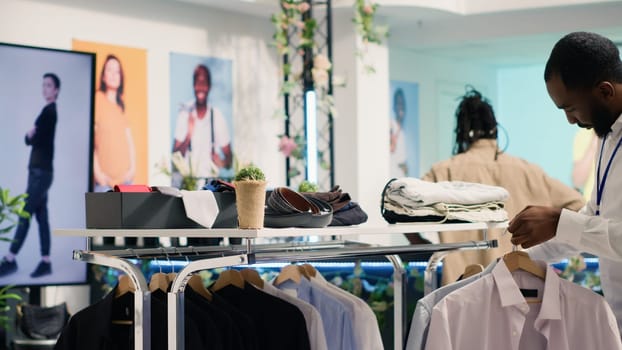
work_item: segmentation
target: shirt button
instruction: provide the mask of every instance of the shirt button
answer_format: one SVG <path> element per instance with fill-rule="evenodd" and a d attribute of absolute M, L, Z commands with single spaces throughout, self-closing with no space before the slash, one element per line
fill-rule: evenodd
<path fill-rule="evenodd" d="M 517 332 L 515 331 L 513 331 L 512 334 L 513 336 L 517 336 Z"/>

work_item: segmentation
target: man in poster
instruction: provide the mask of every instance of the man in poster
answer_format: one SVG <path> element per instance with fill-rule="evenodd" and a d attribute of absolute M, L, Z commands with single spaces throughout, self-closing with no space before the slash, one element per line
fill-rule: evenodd
<path fill-rule="evenodd" d="M 38 224 L 42 259 L 35 270 L 29 275 L 33 278 L 44 276 L 52 273 L 50 257 L 50 230 L 47 205 L 48 197 L 48 192 L 52 184 L 53 176 L 54 141 L 57 121 L 56 100 L 60 89 L 60 79 L 53 73 L 46 73 L 43 77 L 43 95 L 46 105 L 36 120 L 34 126 L 25 136 L 25 144 L 32 147 L 30 155 L 26 204 L 24 209 L 32 216 L 36 216 Z M 30 225 L 30 218 L 20 218 L 19 223 L 8 254 L 0 261 L 0 277 L 8 275 L 17 271 L 17 263 L 15 258 L 25 241 Z"/>
<path fill-rule="evenodd" d="M 208 104 L 208 98 L 211 87 L 211 74 L 207 66 L 200 64 L 194 69 L 193 78 L 193 85 L 195 97 L 195 101 L 181 107 L 177 117 L 173 152 L 179 151 L 185 157 L 189 159 L 194 176 L 198 178 L 211 178 L 218 177 L 221 168 L 231 168 L 232 162 L 231 139 L 227 123 L 222 114 L 216 107 Z"/>

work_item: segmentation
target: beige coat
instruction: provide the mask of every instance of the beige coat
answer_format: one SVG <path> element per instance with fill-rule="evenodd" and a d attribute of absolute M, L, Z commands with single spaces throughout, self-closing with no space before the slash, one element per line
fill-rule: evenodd
<path fill-rule="evenodd" d="M 461 181 L 474 182 L 503 187 L 508 190 L 510 196 L 505 206 L 510 219 L 528 205 L 541 205 L 578 210 L 585 204 L 581 194 L 557 180 L 548 176 L 540 167 L 524 160 L 504 153 L 499 154 L 495 162 L 495 153 L 497 149 L 496 141 L 491 139 L 478 140 L 472 145 L 467 152 L 456 155 L 449 159 L 434 164 L 429 172 L 423 176 L 424 180 L 433 182 L 444 181 Z M 451 253 L 445 259 L 443 267 L 443 284 L 455 281 L 463 272 L 465 267 L 470 264 L 481 264 L 485 267 L 493 260 L 511 250 L 510 233 L 500 237 L 504 230 L 492 230 L 488 235 L 489 239 L 499 239 L 499 248 L 485 250 L 458 252 Z M 440 239 L 442 243 L 456 242 L 482 239 L 482 233 L 478 231 L 462 231 L 458 232 L 440 232 Z"/>

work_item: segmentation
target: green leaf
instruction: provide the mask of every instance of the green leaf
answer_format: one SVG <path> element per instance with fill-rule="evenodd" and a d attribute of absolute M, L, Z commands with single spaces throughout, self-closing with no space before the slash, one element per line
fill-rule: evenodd
<path fill-rule="evenodd" d="M 21 296 L 17 294 L 13 293 L 7 293 L 5 294 L 0 294 L 0 300 L 9 300 L 7 299 L 21 300 Z"/>

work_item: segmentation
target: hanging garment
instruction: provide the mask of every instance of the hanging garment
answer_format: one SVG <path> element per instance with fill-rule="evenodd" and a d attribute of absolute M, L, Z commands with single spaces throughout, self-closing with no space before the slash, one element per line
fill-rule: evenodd
<path fill-rule="evenodd" d="M 356 350 L 378 350 L 384 348 L 377 319 L 373 311 L 365 301 L 354 295 L 326 281 L 324 277 L 320 274 L 316 272 L 316 276 L 310 278 L 311 284 L 321 288 L 341 302 L 347 309 L 352 322 L 353 331 L 356 336 L 354 340 Z"/>
<path fill-rule="evenodd" d="M 212 306 L 218 308 L 230 316 L 236 325 L 238 325 L 241 336 L 244 349 L 249 350 L 259 350 L 258 339 L 258 334 L 253 320 L 247 315 L 240 311 L 229 303 L 223 298 L 217 294 L 213 294 Z"/>
<path fill-rule="evenodd" d="M 617 350 L 622 348 L 619 332 L 612 311 L 601 296 L 589 290 L 558 277 L 551 267 L 547 267 L 546 276 L 544 281 L 528 272 L 520 270 L 511 273 L 501 259 L 491 273 L 449 294 L 433 308 L 429 332 L 425 349 L 432 350 L 473 349 L 484 350 L 508 349 L 513 350 L 568 350 L 599 349 Z M 542 303 L 528 303 L 519 288 L 535 290 Z"/>
<path fill-rule="evenodd" d="M 302 300 L 288 294 L 282 291 L 268 283 L 263 283 L 261 290 L 292 304 L 300 309 L 305 319 L 307 330 L 309 337 L 311 350 L 327 350 L 326 337 L 321 316 L 315 307 L 308 303 Z"/>
<path fill-rule="evenodd" d="M 309 303 L 315 307 L 321 315 L 327 342 L 328 349 L 345 350 L 356 350 L 355 343 L 355 335 L 353 331 L 352 321 L 348 316 L 347 311 L 340 301 L 322 289 L 313 285 L 306 278 L 301 278 L 299 284 L 289 279 L 276 286 L 281 290 L 291 294 Z"/>
<path fill-rule="evenodd" d="M 259 290 L 246 282 L 243 290 L 232 285 L 228 285 L 213 293 L 222 297 L 241 312 L 245 313 L 252 319 L 257 331 L 259 350 L 286 350 L 297 349 L 301 350 L 310 349 L 309 340 L 305 320 L 299 309 L 292 305 L 278 298 L 274 297 Z"/>
<path fill-rule="evenodd" d="M 452 292 L 457 290 L 473 282 L 490 273 L 496 265 L 498 261 L 494 260 L 483 272 L 435 290 L 418 300 L 416 306 L 411 322 L 411 324 L 407 339 L 406 350 L 424 350 L 428 335 L 429 327 L 431 319 L 432 311 L 435 305 L 446 296 Z"/>

